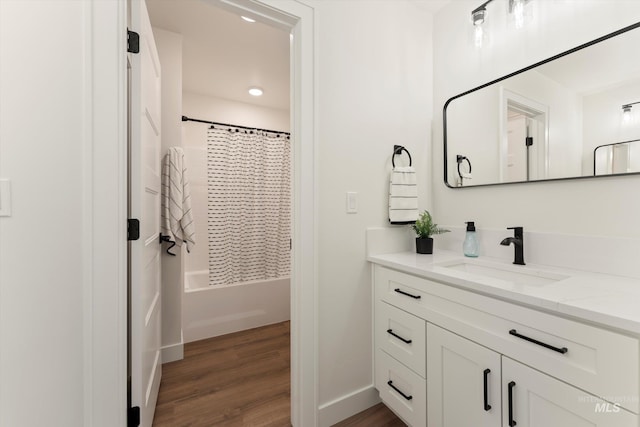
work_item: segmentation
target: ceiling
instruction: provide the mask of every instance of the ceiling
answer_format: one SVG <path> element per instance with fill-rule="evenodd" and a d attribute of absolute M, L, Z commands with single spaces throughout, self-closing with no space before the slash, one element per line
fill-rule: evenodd
<path fill-rule="evenodd" d="M 247 23 L 218 0 L 146 0 L 152 26 L 183 35 L 183 91 L 203 94 L 256 105 L 284 110 L 289 110 L 289 91 L 289 50 L 290 42 L 289 33 L 261 22 Z M 452 0 L 414 0 L 414 4 L 433 14 Z M 253 97 L 246 92 L 250 86 L 259 86 L 265 91 L 262 97 Z M 359 0 L 339 0 L 344 1 L 367 1 Z"/>
<path fill-rule="evenodd" d="M 535 70 L 581 95 L 587 95 L 638 81 L 640 74 L 640 55 L 632 54 L 640 43 L 640 30 L 632 30 L 588 47 L 540 66 Z"/>
<path fill-rule="evenodd" d="M 239 15 L 213 5 L 211 0 L 146 0 L 152 26 L 183 35 L 183 91 L 196 93 L 283 110 L 289 110 L 289 33 L 277 28 L 259 22 L 251 23 L 242 20 Z M 265 91 L 262 97 L 253 97 L 247 93 L 250 86 L 259 86 Z"/>

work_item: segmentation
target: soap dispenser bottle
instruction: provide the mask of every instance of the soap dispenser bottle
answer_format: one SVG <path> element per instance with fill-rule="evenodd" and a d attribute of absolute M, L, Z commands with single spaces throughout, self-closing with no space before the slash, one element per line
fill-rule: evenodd
<path fill-rule="evenodd" d="M 471 220 L 470 222 L 466 222 L 467 226 L 466 231 L 466 235 L 465 239 L 463 243 L 463 252 L 465 256 L 470 257 L 478 257 L 479 253 L 479 248 L 475 225 Z"/>

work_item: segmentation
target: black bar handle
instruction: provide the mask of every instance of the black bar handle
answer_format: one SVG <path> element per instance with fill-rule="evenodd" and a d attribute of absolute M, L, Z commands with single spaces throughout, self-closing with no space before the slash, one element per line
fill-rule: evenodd
<path fill-rule="evenodd" d="M 388 329 L 387 332 L 388 333 L 391 335 L 407 344 L 413 343 L 411 339 L 408 340 L 394 333 L 392 329 Z"/>
<path fill-rule="evenodd" d="M 491 371 L 490 369 L 485 369 L 483 373 L 484 375 L 484 410 L 487 411 L 491 410 L 491 406 L 488 402 L 488 376 Z"/>
<path fill-rule="evenodd" d="M 408 396 L 405 394 L 403 392 L 393 385 L 393 383 L 390 379 L 387 383 L 390 387 L 398 393 L 405 399 L 409 401 L 412 400 L 413 396 L 410 395 Z"/>
<path fill-rule="evenodd" d="M 398 288 L 394 289 L 395 292 L 402 294 L 406 296 L 408 296 L 415 299 L 421 299 L 421 296 L 419 295 L 415 295 L 405 292 Z"/>
<path fill-rule="evenodd" d="M 534 339 L 520 334 L 514 329 L 509 330 L 509 334 L 533 343 L 562 354 L 566 354 L 568 352 L 568 348 L 566 347 L 559 348 Z"/>
<path fill-rule="evenodd" d="M 512 380 L 508 385 L 508 410 L 509 424 L 507 424 L 511 427 L 516 426 L 517 424 L 513 417 L 513 388 L 515 387 L 516 383 Z"/>

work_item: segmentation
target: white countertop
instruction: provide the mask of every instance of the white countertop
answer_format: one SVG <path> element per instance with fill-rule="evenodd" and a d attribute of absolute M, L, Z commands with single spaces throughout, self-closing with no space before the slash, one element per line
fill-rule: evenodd
<path fill-rule="evenodd" d="M 433 280 L 478 293 L 580 319 L 627 332 L 636 335 L 640 335 L 640 280 L 638 279 L 530 264 L 523 266 L 515 266 L 508 262 L 488 257 L 475 258 L 466 258 L 454 252 L 438 250 L 432 256 L 408 252 L 372 255 L 366 259 L 371 262 L 386 267 Z M 445 266 L 458 261 L 491 265 L 513 271 L 520 271 L 529 273 L 554 274 L 568 277 L 544 285 L 528 286 L 508 280 L 496 279 L 449 268 Z"/>

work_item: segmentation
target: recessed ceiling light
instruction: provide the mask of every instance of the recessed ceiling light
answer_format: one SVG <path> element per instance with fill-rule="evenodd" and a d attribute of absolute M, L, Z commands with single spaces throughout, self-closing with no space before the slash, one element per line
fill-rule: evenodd
<path fill-rule="evenodd" d="M 253 23 L 257 21 L 256 20 L 249 17 L 243 16 L 240 17 L 247 22 Z"/>
<path fill-rule="evenodd" d="M 260 96 L 263 94 L 263 90 L 261 88 L 257 87 L 251 87 L 248 92 L 249 92 L 250 95 L 255 96 Z"/>

